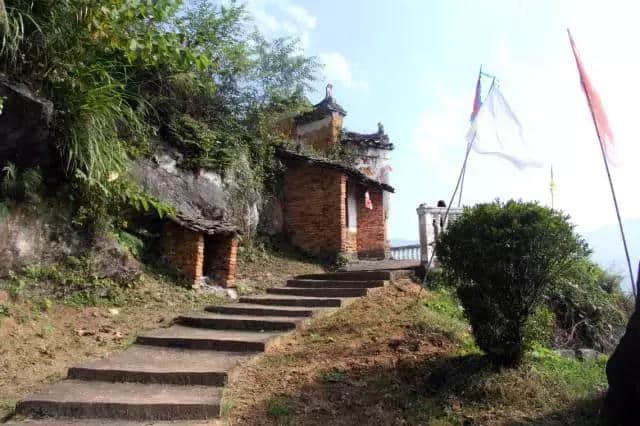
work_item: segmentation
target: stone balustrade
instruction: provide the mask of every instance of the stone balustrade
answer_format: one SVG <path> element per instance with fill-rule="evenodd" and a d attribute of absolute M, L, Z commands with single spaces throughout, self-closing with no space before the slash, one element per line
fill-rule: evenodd
<path fill-rule="evenodd" d="M 425 204 L 421 204 L 417 209 L 419 224 L 420 252 L 420 259 L 422 264 L 427 264 L 435 248 L 435 242 L 439 234 L 446 230 L 449 224 L 456 220 L 463 212 L 463 208 L 450 208 L 446 218 L 447 207 L 429 207 Z M 436 260 L 434 255 L 434 261 Z"/>
<path fill-rule="evenodd" d="M 407 245 L 403 246 L 391 247 L 391 260 L 421 260 L 420 249 L 421 248 L 420 244 L 414 244 L 412 245 Z"/>

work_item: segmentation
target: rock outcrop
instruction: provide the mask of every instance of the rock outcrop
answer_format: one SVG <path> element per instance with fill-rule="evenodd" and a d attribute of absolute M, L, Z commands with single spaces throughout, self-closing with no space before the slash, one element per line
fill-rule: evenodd
<path fill-rule="evenodd" d="M 77 256 L 89 246 L 88 238 L 74 231 L 68 224 L 70 220 L 68 214 L 62 211 L 55 212 L 42 210 L 36 211 L 30 206 L 16 206 L 11 208 L 7 216 L 0 218 L 0 277 L 7 275 L 9 271 L 19 271 L 24 265 L 53 262 L 60 260 L 67 256 Z"/>
<path fill-rule="evenodd" d="M 200 170 L 197 174 L 177 167 L 181 160 L 181 154 L 157 140 L 154 144 L 154 156 L 150 159 L 145 158 L 137 160 L 131 169 L 134 179 L 148 192 L 160 200 L 171 205 L 183 216 L 196 219 L 203 219 L 229 222 L 239 228 L 243 234 L 251 234 L 256 231 L 259 220 L 259 207 L 263 201 L 261 195 L 255 191 L 245 191 L 240 188 L 239 180 L 247 177 L 238 177 L 232 169 L 224 178 L 212 171 Z M 241 163 L 243 159 L 236 159 L 236 163 Z"/>
<path fill-rule="evenodd" d="M 92 273 L 98 277 L 111 279 L 122 284 L 130 284 L 137 280 L 142 272 L 143 267 L 129 252 L 120 246 L 112 236 L 101 236 L 93 240 L 85 233 L 69 225 L 71 218 L 70 212 L 58 209 L 49 209 L 43 206 L 36 212 L 31 205 L 13 206 L 7 216 L 0 218 L 0 277 L 7 276 L 10 271 L 18 272 L 25 266 L 35 264 L 44 264 L 62 261 L 69 256 L 80 257 L 88 255 Z"/>
<path fill-rule="evenodd" d="M 55 148 L 49 139 L 51 122 L 54 109 L 51 102 L 34 94 L 25 85 L 8 81 L 4 76 L 0 75 L 0 96 L 2 100 L 2 112 L 0 116 L 0 165 L 10 161 L 21 167 L 41 166 L 45 168 L 51 165 L 55 154 Z"/>

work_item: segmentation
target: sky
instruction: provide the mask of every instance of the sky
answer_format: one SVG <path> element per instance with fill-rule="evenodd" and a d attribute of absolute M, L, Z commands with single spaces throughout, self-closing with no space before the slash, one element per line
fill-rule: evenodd
<path fill-rule="evenodd" d="M 316 91 L 309 96 L 314 103 L 323 99 L 325 84 L 332 83 L 334 98 L 349 112 L 343 125 L 351 131 L 374 132 L 381 121 L 394 144 L 391 183 L 397 189 L 391 200 L 390 239 L 418 239 L 416 207 L 423 202 L 433 206 L 440 199 L 449 200 L 462 163 L 478 68 L 498 77 L 501 90 L 523 125 L 527 140 L 545 164 L 543 168 L 520 171 L 505 160 L 472 152 L 469 159 L 463 197 L 465 206 L 493 200 L 514 198 L 550 204 L 549 165 L 553 164 L 556 185 L 555 207 L 570 214 L 579 231 L 588 232 L 616 221 L 600 150 L 581 87 L 565 29 L 570 28 L 594 86 L 599 91 L 613 129 L 619 163 L 612 170 L 622 215 L 624 219 L 640 218 L 640 198 L 636 192 L 640 169 L 633 160 L 640 157 L 637 102 L 640 97 L 640 55 L 637 43 L 640 38 L 640 26 L 636 25 L 640 3 L 631 1 L 545 0 L 492 0 L 478 1 L 448 0 L 322 0 L 248 0 L 247 5 L 257 27 L 269 37 L 299 37 L 304 54 L 317 57 L 324 66 Z M 483 81 L 486 90 L 491 81 Z"/>

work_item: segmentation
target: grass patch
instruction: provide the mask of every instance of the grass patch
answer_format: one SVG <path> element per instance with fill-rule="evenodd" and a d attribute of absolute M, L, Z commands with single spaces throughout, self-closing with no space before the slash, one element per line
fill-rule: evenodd
<path fill-rule="evenodd" d="M 567 395 L 571 395 L 579 397 L 586 397 L 591 394 L 594 390 L 604 391 L 607 387 L 607 381 L 605 369 L 608 358 L 603 355 L 596 359 L 591 359 L 581 360 L 561 356 L 549 349 L 540 347 L 536 347 L 533 351 L 528 354 L 528 362 L 538 371 L 551 377 L 561 389 L 565 391 Z"/>
<path fill-rule="evenodd" d="M 293 399 L 288 397 L 282 396 L 278 396 L 269 400 L 267 406 L 267 414 L 271 417 L 277 420 L 283 420 L 292 414 L 294 410 L 293 403 L 294 405 Z"/>
<path fill-rule="evenodd" d="M 348 374 L 344 371 L 339 370 L 336 370 L 325 373 L 323 376 L 323 381 L 327 383 L 338 383 L 343 382 L 349 378 Z"/>

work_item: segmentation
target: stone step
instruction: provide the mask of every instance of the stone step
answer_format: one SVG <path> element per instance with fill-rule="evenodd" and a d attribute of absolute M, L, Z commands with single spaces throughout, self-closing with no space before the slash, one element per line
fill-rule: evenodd
<path fill-rule="evenodd" d="M 259 332 L 228 330 L 217 330 L 191 327 L 180 325 L 174 325 L 168 328 L 153 330 L 138 336 L 136 342 L 143 345 L 148 345 L 207 350 L 242 352 L 254 352 L 265 351 L 271 342 L 282 334 L 278 332 Z"/>
<path fill-rule="evenodd" d="M 239 364 L 249 359 L 252 355 L 245 352 L 217 352 L 202 350 L 139 345 L 134 345 L 123 352 L 109 358 L 83 364 L 70 368 L 68 372 L 68 379 L 74 379 L 92 381 L 153 383 L 179 385 L 197 385 L 222 386 L 227 383 L 229 372 Z"/>
<path fill-rule="evenodd" d="M 311 309 L 303 307 L 291 307 L 269 306 L 260 305 L 248 303 L 234 303 L 233 304 L 206 306 L 205 310 L 209 312 L 234 315 L 268 316 L 305 317 L 311 317 L 319 309 Z"/>
<path fill-rule="evenodd" d="M 337 308 L 344 305 L 344 301 L 339 298 L 325 298 L 296 296 L 288 296 L 272 294 L 270 295 L 264 295 L 240 297 L 240 302 L 252 304 L 273 306 L 286 307 L 311 307 L 316 308 L 320 307 L 327 308 Z"/>
<path fill-rule="evenodd" d="M 334 297 L 346 298 L 347 297 L 357 297 L 366 296 L 367 292 L 367 288 L 301 288 L 285 287 L 283 288 L 270 288 L 265 291 L 270 294 L 304 296 L 327 297 L 329 298 Z"/>
<path fill-rule="evenodd" d="M 102 418 L 132 420 L 189 420 L 215 418 L 220 415 L 220 406 L 221 388 L 202 386 L 181 386 L 152 384 L 92 382 L 73 380 L 65 380 L 49 386 L 19 402 L 16 407 L 16 412 L 21 415 L 39 417 Z"/>
<path fill-rule="evenodd" d="M 395 279 L 397 275 L 395 271 L 351 271 L 349 272 L 339 272 L 315 274 L 308 274 L 296 276 L 295 279 L 307 279 L 330 280 L 353 280 L 357 281 L 376 280 L 391 280 Z"/>
<path fill-rule="evenodd" d="M 300 279 L 288 279 L 286 286 L 288 287 L 303 288 L 372 288 L 384 286 L 385 282 L 384 280 L 369 280 L 365 281 L 343 280 L 322 280 Z"/>
<path fill-rule="evenodd" d="M 265 316 L 261 317 L 242 315 L 236 315 L 212 313 L 197 313 L 181 315 L 176 318 L 176 322 L 180 324 L 195 327 L 214 329 L 229 330 L 268 331 L 288 331 L 296 328 L 297 324 L 301 322 L 304 318 L 295 317 Z"/>

